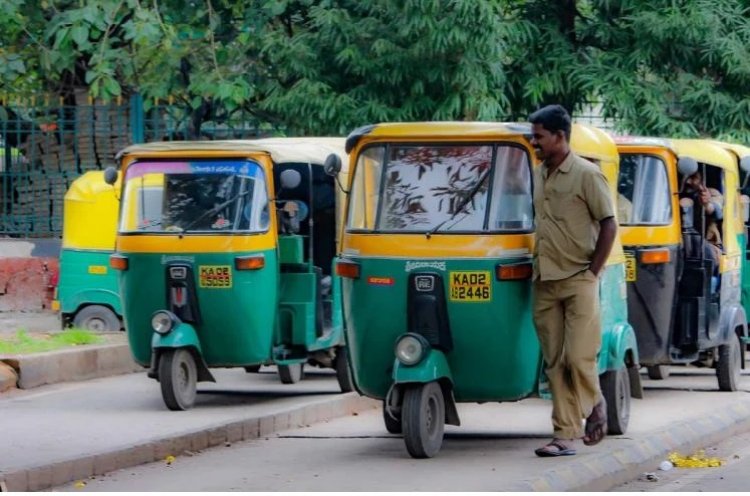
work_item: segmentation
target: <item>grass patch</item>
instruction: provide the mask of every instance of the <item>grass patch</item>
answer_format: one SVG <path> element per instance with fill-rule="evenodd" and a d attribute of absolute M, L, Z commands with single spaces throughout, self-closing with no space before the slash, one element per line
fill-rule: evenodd
<path fill-rule="evenodd" d="M 7 338 L 0 337 L 0 354 L 26 354 L 44 352 L 64 348 L 83 345 L 96 344 L 102 342 L 104 338 L 86 330 L 73 328 L 57 333 L 44 334 L 34 336 L 30 335 L 24 330 L 17 331 L 15 335 Z"/>

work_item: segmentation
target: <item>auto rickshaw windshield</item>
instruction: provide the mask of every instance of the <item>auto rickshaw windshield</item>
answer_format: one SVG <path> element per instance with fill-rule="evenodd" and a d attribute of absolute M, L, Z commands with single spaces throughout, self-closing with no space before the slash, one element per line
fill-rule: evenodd
<path fill-rule="evenodd" d="M 133 233 L 177 232 L 189 231 L 202 232 L 265 232 L 268 228 L 269 220 L 268 197 L 262 168 L 255 162 L 244 160 L 227 161 L 141 161 L 131 164 L 126 171 L 120 226 L 120 232 Z"/>
<path fill-rule="evenodd" d="M 533 217 L 531 187 L 531 166 L 527 150 L 518 145 L 506 144 L 447 145 L 439 144 L 392 144 L 366 147 L 359 156 L 352 185 L 347 230 L 387 232 L 428 232 L 438 226 L 437 232 L 527 231 L 532 228 Z"/>
<path fill-rule="evenodd" d="M 643 154 L 634 154 L 622 153 L 618 181 L 618 203 L 619 222 L 623 225 L 668 225 L 672 219 L 671 204 L 671 194 L 665 162 L 659 157 Z"/>

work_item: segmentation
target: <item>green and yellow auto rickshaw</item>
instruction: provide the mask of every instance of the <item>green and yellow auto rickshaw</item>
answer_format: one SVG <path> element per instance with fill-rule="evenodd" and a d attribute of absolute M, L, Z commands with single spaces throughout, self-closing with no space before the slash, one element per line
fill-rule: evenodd
<path fill-rule="evenodd" d="M 109 268 L 109 258 L 114 250 L 119 201 L 115 191 L 105 181 L 103 171 L 90 171 L 75 180 L 65 194 L 62 242 L 59 277 L 51 307 L 60 313 L 63 327 L 73 326 L 96 331 L 118 331 L 122 329 L 120 300 L 118 290 L 117 273 Z"/>
<path fill-rule="evenodd" d="M 156 143 L 132 146 L 121 152 L 122 194 L 116 250 L 110 264 L 120 272 L 123 315 L 131 349 L 137 363 L 150 367 L 149 375 L 159 381 L 164 402 L 173 411 L 192 407 L 196 396 L 196 381 L 214 381 L 211 367 L 243 367 L 252 372 L 264 364 L 276 364 L 282 383 L 298 382 L 305 364 L 335 368 L 342 392 L 351 390 L 344 340 L 339 277 L 332 273 L 336 250 L 335 242 L 341 219 L 336 210 L 342 193 L 321 165 L 331 153 L 344 159 L 343 139 L 325 138 Z"/>
<path fill-rule="evenodd" d="M 617 141 L 621 159 L 618 187 L 618 209 L 620 213 L 622 237 L 628 260 L 627 276 L 629 317 L 637 337 L 641 363 L 647 367 L 650 379 L 664 379 L 668 374 L 668 365 L 691 365 L 715 367 L 720 390 L 733 391 L 737 389 L 741 369 L 744 365 L 742 344 L 747 335 L 746 315 L 741 303 L 741 271 L 743 264 L 741 245 L 744 234 L 739 194 L 738 158 L 725 148 L 707 140 L 672 140 L 655 138 L 619 137 Z M 715 213 L 709 214 L 697 201 L 701 187 L 709 194 Z M 699 186 L 690 185 L 688 178 L 703 184 Z"/>
<path fill-rule="evenodd" d="M 350 192 L 340 260 L 335 268 L 342 279 L 347 340 L 355 388 L 363 395 L 382 400 L 385 428 L 392 433 L 403 433 L 407 451 L 416 458 L 435 456 L 441 446 L 445 424 L 460 425 L 457 402 L 513 401 L 545 394 L 542 354 L 532 321 L 531 283 L 534 230 L 532 202 L 532 168 L 535 163 L 528 124 L 437 122 L 378 124 L 357 129 L 346 139 L 351 161 Z M 631 390 L 638 390 L 639 383 L 629 384 L 638 361 L 634 333 L 627 322 L 622 249 L 617 245 L 601 278 L 603 337 L 598 363 L 602 387 L 608 401 L 611 432 L 624 432 L 628 423 Z M 598 160 L 613 185 L 619 161 L 613 141 L 602 131 L 575 125 L 572 146 L 581 155 Z"/>

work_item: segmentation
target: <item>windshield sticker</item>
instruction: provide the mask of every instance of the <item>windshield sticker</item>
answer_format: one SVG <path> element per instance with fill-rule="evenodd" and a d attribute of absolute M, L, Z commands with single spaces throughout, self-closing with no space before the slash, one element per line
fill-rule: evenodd
<path fill-rule="evenodd" d="M 247 176 L 255 176 L 261 165 L 251 161 L 245 161 L 229 162 L 225 161 L 209 162 L 176 162 L 137 162 L 128 167 L 127 178 L 131 179 L 154 173 L 161 174 L 233 174 Z"/>
<path fill-rule="evenodd" d="M 443 261 L 406 261 L 405 271 L 408 272 L 419 269 L 434 269 L 442 271 L 446 271 L 446 263 Z"/>

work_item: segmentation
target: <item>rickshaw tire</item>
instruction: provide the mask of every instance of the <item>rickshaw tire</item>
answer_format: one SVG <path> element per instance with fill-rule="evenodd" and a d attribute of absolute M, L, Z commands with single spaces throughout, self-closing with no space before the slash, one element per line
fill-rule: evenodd
<path fill-rule="evenodd" d="M 670 374 L 669 366 L 665 365 L 653 365 L 647 367 L 647 372 L 649 379 L 656 380 L 663 380 L 668 378 Z"/>
<path fill-rule="evenodd" d="M 445 402 L 441 386 L 438 382 L 434 381 L 425 384 L 413 385 L 406 389 L 402 409 L 402 423 L 404 439 L 407 450 L 412 457 L 420 459 L 433 457 L 439 452 L 443 441 L 445 421 Z"/>
<path fill-rule="evenodd" d="M 342 346 L 336 349 L 336 355 L 334 363 L 338 383 L 342 393 L 347 393 L 353 391 L 352 379 L 348 363 L 348 353 L 345 347 Z"/>
<path fill-rule="evenodd" d="M 247 373 L 257 373 L 260 371 L 261 365 L 254 365 L 250 366 L 245 366 L 244 369 L 246 372 Z"/>
<path fill-rule="evenodd" d="M 625 363 L 619 369 L 605 371 L 600 377 L 600 387 L 607 404 L 607 430 L 609 435 L 621 435 L 626 433 L 629 422 L 631 398 L 630 383 L 630 378 Z"/>
<path fill-rule="evenodd" d="M 191 351 L 185 348 L 163 350 L 160 356 L 158 368 L 158 377 L 163 399 L 168 409 L 174 411 L 189 410 L 194 404 L 196 395 L 197 373 L 197 364 Z"/>
<path fill-rule="evenodd" d="M 101 305 L 87 305 L 79 310 L 75 315 L 72 322 L 75 327 L 96 332 L 116 332 L 122 330 L 122 325 L 116 314 L 108 307 Z M 100 327 L 90 327 L 96 321 Z"/>
<path fill-rule="evenodd" d="M 737 391 L 742 365 L 742 352 L 739 337 L 735 336 L 729 344 L 719 346 L 718 351 L 718 361 L 716 369 L 719 390 L 729 392 Z"/>
<path fill-rule="evenodd" d="M 386 430 L 391 434 L 402 434 L 403 428 L 401 417 L 397 418 L 392 417 L 388 412 L 386 408 L 386 403 L 387 402 L 383 401 L 383 409 L 382 407 L 383 418 Z"/>
<path fill-rule="evenodd" d="M 278 365 L 278 373 L 280 380 L 283 384 L 294 384 L 299 382 L 303 378 L 304 374 L 303 367 L 304 369 L 304 363 L 297 363 L 299 364 L 285 365 Z"/>

